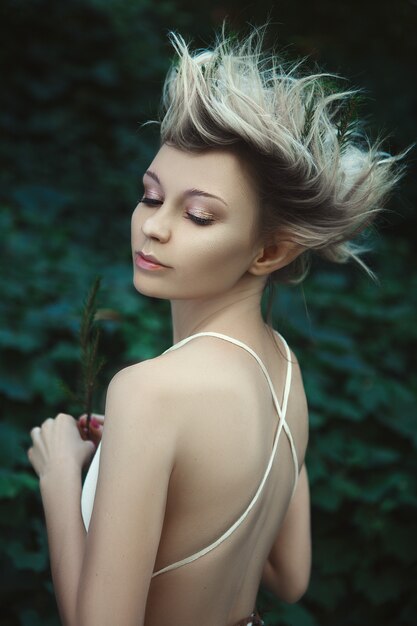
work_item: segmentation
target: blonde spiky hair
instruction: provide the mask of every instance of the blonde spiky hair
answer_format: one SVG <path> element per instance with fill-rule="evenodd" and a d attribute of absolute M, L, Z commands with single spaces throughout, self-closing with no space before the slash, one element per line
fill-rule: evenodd
<path fill-rule="evenodd" d="M 211 148 L 228 147 L 243 156 L 254 176 L 260 200 L 259 237 L 264 242 L 272 241 L 276 234 L 301 246 L 304 251 L 292 263 L 269 276 L 271 282 L 300 282 L 308 272 L 310 255 L 313 250 L 330 261 L 344 262 L 353 257 L 372 277 L 372 272 L 358 255 L 365 250 L 350 240 L 372 222 L 403 173 L 404 167 L 396 163 L 412 148 L 395 157 L 380 149 L 381 139 L 372 145 L 363 131 L 361 122 L 352 117 L 361 89 L 337 90 L 338 75 L 320 72 L 302 74 L 303 60 L 288 62 L 275 53 L 269 54 L 262 51 L 266 24 L 252 29 L 248 36 L 239 40 L 235 35 L 225 35 L 225 20 L 212 49 L 200 49 L 192 53 L 181 35 L 169 30 L 169 38 L 178 55 L 168 72 L 164 84 L 159 118 L 161 144 L 167 142 L 187 151 L 201 151 Z"/>

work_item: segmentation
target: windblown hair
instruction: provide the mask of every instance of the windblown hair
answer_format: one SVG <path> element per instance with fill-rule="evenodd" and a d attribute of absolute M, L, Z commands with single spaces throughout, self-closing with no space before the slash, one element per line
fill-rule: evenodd
<path fill-rule="evenodd" d="M 161 144 L 166 142 L 184 150 L 197 152 L 213 148 L 227 147 L 243 157 L 256 184 L 261 207 L 258 226 L 259 240 L 268 243 L 277 235 L 300 245 L 304 250 L 293 262 L 271 274 L 267 282 L 300 282 L 308 272 L 311 252 L 315 251 L 324 258 L 339 263 L 353 258 L 372 276 L 372 272 L 359 256 L 363 249 L 351 240 L 373 221 L 403 173 L 404 166 L 396 164 L 404 155 L 392 156 L 380 149 L 381 139 L 372 145 L 362 129 L 362 122 L 356 118 L 356 106 L 360 97 L 359 89 L 337 90 L 337 81 L 342 79 L 337 75 L 317 71 L 302 73 L 304 60 L 288 62 L 275 53 L 262 52 L 265 26 L 256 27 L 240 41 L 235 35 L 225 36 L 225 21 L 211 49 L 200 49 L 192 53 L 181 35 L 169 30 L 169 38 L 178 55 L 173 61 L 164 83 L 159 118 Z"/>

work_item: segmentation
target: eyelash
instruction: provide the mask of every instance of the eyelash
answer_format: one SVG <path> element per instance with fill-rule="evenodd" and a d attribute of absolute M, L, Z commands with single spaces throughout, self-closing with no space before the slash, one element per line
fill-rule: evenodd
<path fill-rule="evenodd" d="M 215 220 L 211 218 L 199 218 L 199 217 L 189 213 L 187 213 L 188 217 L 185 219 L 189 219 L 198 225 L 205 226 L 210 224 Z M 156 206 L 162 204 L 162 201 L 150 198 L 144 197 L 138 202 L 152 206 Z"/>

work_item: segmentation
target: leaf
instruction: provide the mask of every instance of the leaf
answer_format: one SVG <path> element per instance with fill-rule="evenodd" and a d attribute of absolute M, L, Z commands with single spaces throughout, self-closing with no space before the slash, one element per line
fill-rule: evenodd
<path fill-rule="evenodd" d="M 28 461 L 24 446 L 30 447 L 30 441 L 29 432 L 25 433 L 21 428 L 5 420 L 0 423 L 0 457 L 3 468 L 11 468 L 19 463 L 28 464 Z"/>
<path fill-rule="evenodd" d="M 367 570 L 357 570 L 354 579 L 354 588 L 358 591 L 364 592 L 374 605 L 384 605 L 389 602 L 394 600 L 399 597 L 402 591 L 402 583 L 400 578 L 395 575 L 395 569 L 386 564 L 383 568 L 374 568 L 371 575 Z"/>
<path fill-rule="evenodd" d="M 34 492 L 36 492 L 39 488 L 39 480 L 25 473 L 20 473 L 2 469 L 0 469 L 0 498 L 13 498 L 22 493 L 28 490 Z"/>
<path fill-rule="evenodd" d="M 312 613 L 302 606 L 298 604 L 291 605 L 283 605 L 280 619 L 289 626 L 319 626 L 319 623 L 315 619 Z"/>
<path fill-rule="evenodd" d="M 19 570 L 24 570 L 28 569 L 37 572 L 43 571 L 47 565 L 47 554 L 44 552 L 28 551 L 18 542 L 13 540 L 6 543 L 3 547 L 4 552 L 10 557 L 15 567 Z"/>

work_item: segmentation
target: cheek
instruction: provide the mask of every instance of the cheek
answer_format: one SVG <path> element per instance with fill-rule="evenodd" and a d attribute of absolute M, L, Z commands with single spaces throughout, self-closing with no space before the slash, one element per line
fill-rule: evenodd
<path fill-rule="evenodd" d="M 131 220 L 131 224 L 132 226 L 139 221 L 139 216 L 140 212 L 139 209 L 139 205 L 137 205 L 134 209 L 132 213 Z"/>
<path fill-rule="evenodd" d="M 235 279 L 246 270 L 245 265 L 249 257 L 250 251 L 243 240 L 223 235 L 217 238 L 209 237 L 204 241 L 196 239 L 194 245 L 188 246 L 190 263 L 183 265 L 183 268 L 188 275 L 192 274 L 195 276 L 198 272 L 200 279 L 205 280 L 227 282 Z"/>
<path fill-rule="evenodd" d="M 131 217 L 131 232 L 133 233 L 136 222 L 137 206 L 133 211 Z"/>
<path fill-rule="evenodd" d="M 138 204 L 133 211 L 132 213 L 131 220 L 131 231 L 132 241 L 134 236 L 138 236 L 139 233 L 140 235 L 142 222 L 141 212 Z"/>

